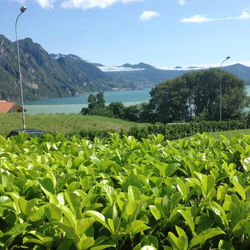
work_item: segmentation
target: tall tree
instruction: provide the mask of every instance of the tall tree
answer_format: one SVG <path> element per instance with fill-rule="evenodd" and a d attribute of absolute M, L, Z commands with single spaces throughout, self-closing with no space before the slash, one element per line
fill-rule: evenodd
<path fill-rule="evenodd" d="M 98 109 L 102 109 L 105 108 L 105 104 L 104 93 L 102 92 L 98 92 L 96 96 L 96 106 Z"/>
<path fill-rule="evenodd" d="M 220 72 L 219 69 L 208 69 L 210 70 L 196 71 L 187 73 L 180 77 L 158 84 L 150 93 L 152 98 L 146 108 L 149 116 L 153 114 L 156 121 L 164 122 L 183 121 L 187 121 L 195 117 L 201 117 L 207 120 L 219 120 L 220 86 L 220 74 L 222 75 L 221 81 L 222 85 L 222 115 L 223 119 L 238 119 L 242 114 L 247 97 L 245 87 L 245 82 L 234 75 L 223 70 Z"/>
<path fill-rule="evenodd" d="M 88 108 L 91 113 L 91 109 L 92 110 L 95 108 L 96 104 L 96 96 L 95 95 L 91 93 L 88 98 L 88 104 L 89 102 L 88 107 Z"/>

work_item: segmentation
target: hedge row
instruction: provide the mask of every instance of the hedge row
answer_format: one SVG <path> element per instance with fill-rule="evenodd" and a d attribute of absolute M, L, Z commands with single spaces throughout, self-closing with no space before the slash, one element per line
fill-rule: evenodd
<path fill-rule="evenodd" d="M 164 135 L 165 139 L 173 140 L 194 135 L 195 133 L 212 132 L 230 130 L 244 129 L 247 128 L 247 123 L 243 121 L 224 121 L 220 122 L 216 121 L 204 121 L 197 123 L 193 122 L 184 124 L 154 124 L 143 127 L 142 128 L 134 127 L 127 133 L 133 136 L 138 139 L 145 138 L 152 134 L 160 134 Z"/>
<path fill-rule="evenodd" d="M 196 133 L 210 132 L 230 130 L 244 129 L 247 128 L 247 122 L 243 121 L 221 121 L 223 122 L 215 121 L 203 121 L 198 123 L 193 122 L 189 123 L 164 124 L 160 123 L 144 126 L 146 127 L 132 127 L 128 132 L 120 131 L 120 136 L 124 135 L 133 136 L 138 139 L 147 138 L 153 134 L 160 134 L 164 135 L 165 139 L 173 140 L 194 135 Z M 113 130 L 108 130 L 86 129 L 81 130 L 74 133 L 67 134 L 67 137 L 71 137 L 74 135 L 81 138 L 87 138 L 93 140 L 95 137 L 104 138 L 110 137 L 110 133 L 116 132 Z"/>

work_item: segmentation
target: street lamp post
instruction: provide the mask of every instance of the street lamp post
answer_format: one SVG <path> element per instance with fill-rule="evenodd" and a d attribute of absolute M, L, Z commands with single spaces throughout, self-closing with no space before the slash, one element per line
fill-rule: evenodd
<path fill-rule="evenodd" d="M 230 56 L 227 56 L 226 59 L 225 59 L 221 62 L 220 69 L 220 121 L 222 121 L 222 79 L 221 70 L 223 63 L 231 58 Z"/>
<path fill-rule="evenodd" d="M 17 47 L 18 64 L 19 74 L 19 81 L 21 93 L 21 97 L 22 113 L 23 129 L 24 131 L 26 127 L 25 121 L 24 106 L 23 94 L 22 79 L 22 78 L 20 62 L 20 57 L 19 46 L 17 34 L 17 24 L 18 20 L 21 15 L 21 14 L 25 12 L 27 8 L 26 6 L 22 6 L 20 9 L 20 14 L 17 16 L 15 24 L 16 43 Z"/>

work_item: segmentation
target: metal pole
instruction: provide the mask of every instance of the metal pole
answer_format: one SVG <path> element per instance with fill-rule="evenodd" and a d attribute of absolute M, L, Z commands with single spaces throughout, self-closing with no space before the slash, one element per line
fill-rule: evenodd
<path fill-rule="evenodd" d="M 227 57 L 227 58 L 223 60 L 220 66 L 220 121 L 222 121 L 222 77 L 221 70 L 223 63 L 229 59 L 230 59 L 230 56 Z"/>
<path fill-rule="evenodd" d="M 15 25 L 16 43 L 17 47 L 18 65 L 19 75 L 19 81 L 21 93 L 21 100 L 22 110 L 22 114 L 23 130 L 27 129 L 26 128 L 25 120 L 24 105 L 23 95 L 22 78 L 20 62 L 20 57 L 19 46 L 17 34 L 17 26 L 18 20 L 21 15 L 27 8 L 24 5 L 20 10 L 22 12 L 17 16 L 16 20 Z"/>

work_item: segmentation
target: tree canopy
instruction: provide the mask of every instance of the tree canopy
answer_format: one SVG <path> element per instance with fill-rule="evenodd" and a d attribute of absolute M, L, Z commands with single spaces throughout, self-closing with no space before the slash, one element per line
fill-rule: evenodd
<path fill-rule="evenodd" d="M 247 96 L 245 88 L 245 82 L 234 75 L 223 70 L 217 69 L 208 69 L 208 70 L 188 72 L 180 77 L 158 84 L 150 93 L 152 98 L 146 108 L 147 116 L 152 121 L 166 122 L 181 121 L 188 121 L 197 118 L 208 120 L 219 120 L 220 100 L 220 72 L 221 74 L 222 98 L 222 116 L 223 120 L 236 119 L 240 118 L 247 101 Z"/>

